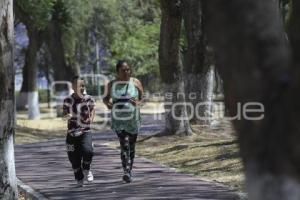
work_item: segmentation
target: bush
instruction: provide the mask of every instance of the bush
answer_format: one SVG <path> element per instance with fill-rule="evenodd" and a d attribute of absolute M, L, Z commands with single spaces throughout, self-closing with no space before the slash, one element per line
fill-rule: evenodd
<path fill-rule="evenodd" d="M 98 92 L 98 88 L 100 91 L 100 95 L 103 95 L 104 87 L 104 85 L 97 86 L 97 85 L 88 84 L 87 86 L 86 84 L 86 93 L 89 95 L 93 96 L 97 96 L 99 95 Z"/>
<path fill-rule="evenodd" d="M 41 89 L 38 91 L 39 99 L 39 103 L 47 103 L 47 91 L 49 90 Z M 15 97 L 18 98 L 20 94 L 20 91 L 15 91 Z"/>
<path fill-rule="evenodd" d="M 41 89 L 37 92 L 39 92 L 39 103 L 47 103 L 47 94 L 48 90 L 42 89 Z"/>

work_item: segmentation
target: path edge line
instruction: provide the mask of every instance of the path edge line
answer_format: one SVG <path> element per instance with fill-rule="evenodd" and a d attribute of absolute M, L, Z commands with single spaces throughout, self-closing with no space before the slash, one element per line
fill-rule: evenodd
<path fill-rule="evenodd" d="M 25 199 L 36 200 L 49 200 L 49 199 L 45 197 L 45 196 L 38 192 L 28 185 L 24 183 L 18 178 L 17 179 L 17 183 L 19 192 L 21 192 L 25 193 Z"/>

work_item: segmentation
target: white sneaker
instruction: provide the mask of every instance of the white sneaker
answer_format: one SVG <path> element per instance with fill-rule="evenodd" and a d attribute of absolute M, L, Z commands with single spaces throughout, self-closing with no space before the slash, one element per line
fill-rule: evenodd
<path fill-rule="evenodd" d="M 82 180 L 77 180 L 76 188 L 77 187 L 83 187 L 84 181 L 84 179 L 80 179 Z"/>
<path fill-rule="evenodd" d="M 83 170 L 84 176 L 86 181 L 91 182 L 94 180 L 93 174 L 92 174 L 91 170 Z"/>

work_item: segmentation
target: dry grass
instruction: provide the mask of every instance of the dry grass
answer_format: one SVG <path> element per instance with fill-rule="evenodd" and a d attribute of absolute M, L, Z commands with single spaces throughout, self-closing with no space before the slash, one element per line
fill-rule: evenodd
<path fill-rule="evenodd" d="M 17 119 L 15 129 L 15 138 L 16 144 L 32 143 L 36 142 L 45 141 L 51 139 L 61 138 L 65 137 L 67 129 L 67 122 L 61 118 L 55 117 L 55 109 L 49 109 L 44 106 L 40 108 L 41 115 L 40 119 L 33 120 L 29 120 L 27 116 L 27 111 L 18 111 L 17 115 Z M 96 116 L 94 120 L 94 124 L 102 124 L 103 120 L 100 116 Z M 100 130 L 105 130 L 109 127 L 105 126 Z"/>
<path fill-rule="evenodd" d="M 196 134 L 188 137 L 178 136 L 174 136 L 152 137 L 137 143 L 137 155 L 144 156 L 165 165 L 175 168 L 179 171 L 195 175 L 201 177 L 201 179 L 219 182 L 239 191 L 244 191 L 243 181 L 244 179 L 242 171 L 242 164 L 239 156 L 238 149 L 235 137 L 227 132 L 232 132 L 232 128 L 227 125 L 228 127 L 224 126 L 215 130 L 202 127 L 194 127 Z"/>
<path fill-rule="evenodd" d="M 37 120 L 19 119 L 17 120 L 17 124 L 15 128 L 15 133 L 16 131 L 15 138 L 16 144 L 32 143 L 35 142 L 43 141 L 56 138 L 64 137 L 66 132 L 66 122 L 64 121 L 60 118 L 55 118 L 51 119 L 41 119 Z"/>

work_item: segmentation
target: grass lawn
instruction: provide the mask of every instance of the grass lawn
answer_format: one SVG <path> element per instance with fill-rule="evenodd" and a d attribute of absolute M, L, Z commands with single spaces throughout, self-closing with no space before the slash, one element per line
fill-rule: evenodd
<path fill-rule="evenodd" d="M 215 181 L 225 184 L 236 190 L 241 191 L 243 190 L 243 179 L 242 164 L 239 155 L 235 137 L 231 137 L 218 135 L 209 131 L 199 131 L 194 135 L 189 137 L 175 136 L 153 137 L 147 140 L 137 143 L 137 154 L 149 158 L 167 166 L 175 168 L 179 171 L 195 175 L 200 177 L 204 180 Z"/>
<path fill-rule="evenodd" d="M 60 118 L 54 118 L 52 119 L 41 119 L 37 120 L 19 119 L 17 120 L 17 124 L 15 128 L 15 133 L 16 131 L 15 138 L 16 144 L 32 143 L 34 142 L 45 141 L 45 140 L 57 138 L 64 137 L 66 132 L 66 122 L 64 121 Z"/>
<path fill-rule="evenodd" d="M 54 117 L 55 115 L 55 109 L 50 109 L 44 106 L 40 107 L 41 117 L 40 119 L 33 120 L 29 120 L 27 115 L 27 111 L 18 111 L 15 129 L 15 138 L 16 144 L 20 144 L 31 143 L 49 140 L 49 139 L 64 138 L 66 134 L 67 130 L 67 122 L 60 117 L 58 118 Z M 94 121 L 95 123 L 102 124 L 103 120 L 100 116 L 95 116 Z M 109 128 L 106 125 L 102 131 Z"/>

